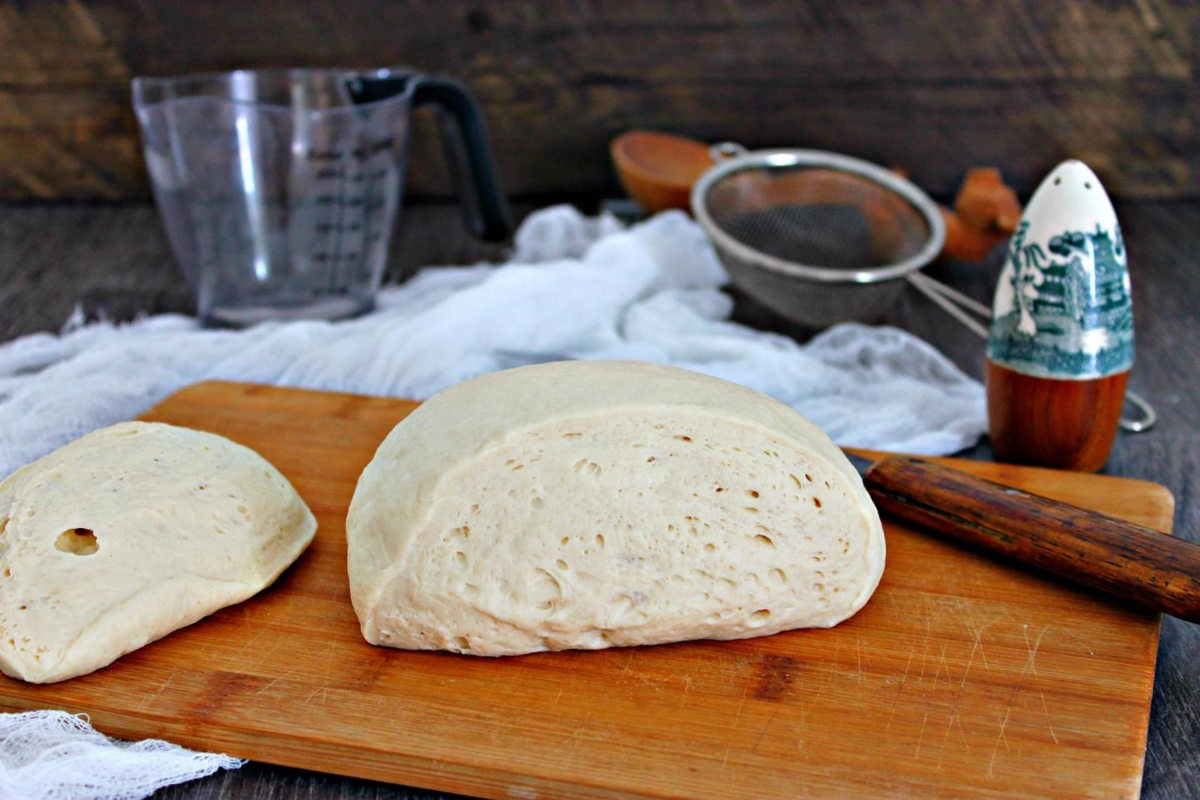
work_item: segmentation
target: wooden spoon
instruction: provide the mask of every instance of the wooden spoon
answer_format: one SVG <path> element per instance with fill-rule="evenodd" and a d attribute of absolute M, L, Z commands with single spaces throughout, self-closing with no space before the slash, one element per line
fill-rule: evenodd
<path fill-rule="evenodd" d="M 627 193 L 651 214 L 668 209 L 689 210 L 691 187 L 700 176 L 714 164 L 708 144 L 686 137 L 647 130 L 632 130 L 618 136 L 610 144 L 610 154 L 619 178 Z"/>

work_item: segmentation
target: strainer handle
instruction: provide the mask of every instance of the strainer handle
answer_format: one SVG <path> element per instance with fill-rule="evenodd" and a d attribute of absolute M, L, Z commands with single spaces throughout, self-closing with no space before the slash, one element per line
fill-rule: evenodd
<path fill-rule="evenodd" d="M 984 320 L 991 320 L 991 311 L 987 306 L 940 282 L 918 272 L 907 275 L 908 282 L 915 288 L 983 340 L 988 339 L 988 331 L 978 320 L 971 317 L 972 313 Z M 1125 399 L 1139 411 L 1140 418 L 1121 417 L 1119 423 L 1122 429 L 1131 433 L 1139 433 L 1150 430 L 1157 423 L 1157 414 L 1153 406 L 1144 398 L 1132 390 L 1126 390 Z"/>

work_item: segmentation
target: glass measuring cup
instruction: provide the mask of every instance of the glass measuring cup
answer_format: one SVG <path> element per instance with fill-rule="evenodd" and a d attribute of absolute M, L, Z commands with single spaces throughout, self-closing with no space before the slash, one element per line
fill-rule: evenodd
<path fill-rule="evenodd" d="M 296 69 L 288 70 L 248 70 L 167 78 L 138 78 L 133 81 L 133 101 L 141 129 L 148 173 L 172 249 L 196 296 L 198 315 L 208 324 L 244 326 L 268 319 L 341 319 L 371 309 L 384 273 L 389 241 L 400 207 L 412 109 L 426 103 L 438 108 L 446 153 L 471 231 L 483 239 L 503 239 L 512 232 L 508 209 L 500 187 L 480 112 L 468 91 L 453 81 L 405 70 L 386 69 L 366 73 L 337 69 Z"/>

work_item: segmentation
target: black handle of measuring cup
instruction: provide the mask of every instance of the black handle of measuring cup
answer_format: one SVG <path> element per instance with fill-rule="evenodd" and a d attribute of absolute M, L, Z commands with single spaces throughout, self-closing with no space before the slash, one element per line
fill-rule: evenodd
<path fill-rule="evenodd" d="M 429 105 L 437 108 L 447 162 L 458 191 L 466 224 L 478 238 L 495 242 L 508 238 L 512 232 L 511 214 L 501 186 L 488 138 L 483 115 L 470 93 L 459 83 L 442 77 L 419 75 L 414 77 L 413 106 Z"/>

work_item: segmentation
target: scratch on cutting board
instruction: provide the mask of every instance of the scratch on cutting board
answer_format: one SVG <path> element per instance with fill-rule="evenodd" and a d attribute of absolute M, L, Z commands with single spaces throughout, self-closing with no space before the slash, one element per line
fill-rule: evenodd
<path fill-rule="evenodd" d="M 862 646 L 861 637 L 857 633 L 855 638 L 856 646 L 856 661 L 857 679 L 860 685 L 863 679 L 862 660 Z"/>
<path fill-rule="evenodd" d="M 1005 735 L 1005 731 L 1012 708 L 1011 699 L 1010 704 L 1000 721 L 999 733 L 989 761 L 988 772 L 988 777 L 994 777 L 994 766 L 1001 742 L 1002 740 L 1007 751 L 1012 752 Z"/>
<path fill-rule="evenodd" d="M 623 679 L 627 678 L 630 672 L 633 659 L 632 653 L 630 653 L 625 662 L 622 669 L 621 674 L 621 678 Z"/>
<path fill-rule="evenodd" d="M 929 714 L 928 710 L 923 717 L 919 734 L 918 739 L 915 757 L 916 762 L 920 760 L 923 738 L 927 725 Z"/>
<path fill-rule="evenodd" d="M 255 697 L 263 694 L 282 681 L 292 676 L 296 671 L 295 667 L 291 667 L 282 672 L 268 683 L 255 692 Z"/>
<path fill-rule="evenodd" d="M 807 694 L 805 688 L 805 676 L 802 671 L 799 678 L 799 685 L 797 695 L 799 699 L 798 704 L 800 715 L 800 726 L 807 726 L 807 714 L 808 704 L 806 701 Z"/>
<path fill-rule="evenodd" d="M 767 732 L 775 720 L 779 710 L 779 706 L 775 706 L 768 717 L 761 729 L 756 739 L 753 747 L 751 751 L 751 755 L 756 754 L 761 743 Z"/>
<path fill-rule="evenodd" d="M 986 624 L 983 628 L 977 629 L 968 621 L 966 626 L 973 639 L 972 649 L 967 662 L 960 684 L 960 689 L 964 687 L 975 658 L 976 653 L 979 652 L 983 660 L 984 667 L 990 671 L 990 667 L 987 661 L 986 654 L 983 650 L 982 641 L 982 633 L 987 628 Z"/>
<path fill-rule="evenodd" d="M 957 723 L 964 744 L 967 748 L 968 754 L 972 751 L 965 735 L 959 714 L 962 699 L 965 689 L 966 678 L 972 663 L 977 648 L 973 648 L 952 703 L 951 712 L 947 726 L 944 732 L 941 747 L 939 751 L 938 770 L 943 769 L 944 757 L 949 735 L 956 723 Z"/>
<path fill-rule="evenodd" d="M 940 772 L 943 766 L 945 750 L 947 745 L 949 735 L 954 725 L 958 718 L 958 709 L 957 704 L 952 709 L 948 724 L 944 732 L 939 753 L 939 758 L 937 768 Z"/>
<path fill-rule="evenodd" d="M 259 689 L 254 695 L 260 695 L 267 691 L 291 673 L 286 672 L 271 680 L 271 681 Z"/>
<path fill-rule="evenodd" d="M 159 687 L 153 694 L 145 698 L 137 707 L 137 711 L 143 711 L 153 703 L 172 683 L 175 673 L 172 673 Z"/>
<path fill-rule="evenodd" d="M 973 752 L 962 725 L 961 718 L 956 716 L 955 719 L 963 742 L 966 747 L 969 754 Z"/>
<path fill-rule="evenodd" d="M 270 646 L 271 647 L 259 656 L 255 664 L 256 667 L 260 667 L 268 662 L 273 655 L 282 647 L 283 643 L 282 639 L 278 639 Z"/>
<path fill-rule="evenodd" d="M 910 644 L 910 653 L 901 678 L 897 686 L 894 699 L 887 724 L 886 723 L 885 732 L 889 731 L 895 714 L 900 702 L 900 697 L 903 692 L 905 683 L 909 675 L 912 663 L 915 653 L 915 641 Z"/>
<path fill-rule="evenodd" d="M 1029 654 L 1028 667 L 1032 673 L 1035 685 L 1039 694 L 1048 731 L 1055 744 L 1059 743 L 1055 730 L 1050 722 L 1051 718 L 1044 692 L 1040 684 L 1040 677 L 1036 668 L 1036 656 L 1042 640 L 1049 626 L 1042 628 L 1035 643 L 1031 647 L 1027 629 L 1023 627 L 1023 634 Z"/>
<path fill-rule="evenodd" d="M 1023 634 L 1028 652 L 1028 656 L 1008 701 L 1008 705 L 1001 719 L 999 733 L 989 763 L 988 773 L 989 777 L 994 777 L 994 764 L 1002 741 L 1007 751 L 1012 751 L 1005 733 L 1006 728 L 1018 695 L 1022 688 L 1028 675 L 1032 672 L 1036 679 L 1036 656 L 1042 640 L 1049 626 L 1043 628 L 1034 642 L 1030 642 L 1027 631 L 1028 625 L 1023 625 Z M 1042 702 L 1046 726 L 1054 742 L 1058 743 L 1057 736 L 1050 722 L 1050 717 L 1043 692 L 1039 684 L 1035 682 Z"/>
<path fill-rule="evenodd" d="M 570 763 L 578 763 L 578 754 L 580 750 L 584 745 L 587 740 L 579 735 L 580 731 L 572 734 L 570 752 L 568 759 Z"/>
<path fill-rule="evenodd" d="M 267 629 L 267 627 L 260 627 L 255 634 L 231 655 L 229 661 L 232 662 L 235 660 L 251 647 L 263 636 Z"/>
<path fill-rule="evenodd" d="M 921 670 L 919 680 L 923 681 L 931 634 L 931 618 L 925 616 L 924 620 L 926 629 L 924 641 L 924 646 L 921 665 Z"/>
<path fill-rule="evenodd" d="M 982 658 L 985 669 L 991 670 L 982 643 L 982 635 L 992 623 L 990 622 L 978 628 L 977 628 L 968 620 L 964 622 L 974 641 L 972 656 L 976 648 L 978 649 Z"/>
<path fill-rule="evenodd" d="M 743 712 L 746 701 L 746 695 L 744 691 L 742 695 L 739 699 L 737 710 L 736 710 L 731 727 L 736 727 L 737 724 Z"/>
<path fill-rule="evenodd" d="M 953 683 L 953 678 L 949 664 L 946 655 L 948 644 L 944 642 L 934 677 L 934 687 L 936 688 L 938 679 L 944 666 L 945 672 L 949 683 Z"/>

